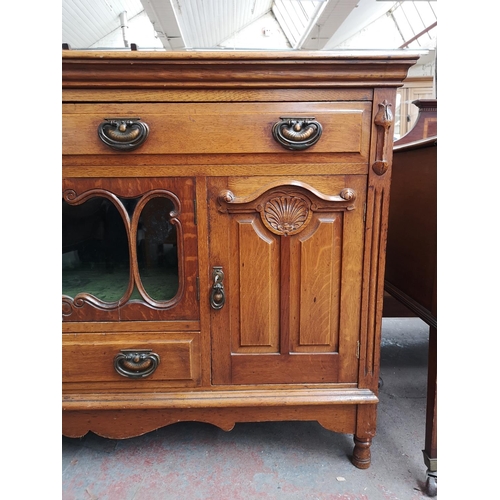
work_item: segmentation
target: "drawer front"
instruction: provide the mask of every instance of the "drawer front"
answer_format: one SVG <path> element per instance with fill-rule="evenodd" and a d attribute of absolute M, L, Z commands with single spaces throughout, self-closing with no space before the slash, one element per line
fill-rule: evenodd
<path fill-rule="evenodd" d="M 180 333 L 175 332 L 161 333 L 147 333 L 140 332 L 131 334 L 68 334 L 63 336 L 63 383 L 99 383 L 101 388 L 137 389 L 158 384 L 163 385 L 184 387 L 198 385 L 200 380 L 200 352 L 198 332 Z M 145 355 L 140 359 L 141 354 Z M 147 373 L 154 370 L 151 374 Z"/>
<path fill-rule="evenodd" d="M 143 144 L 133 149 L 135 154 L 232 154 L 283 153 L 287 154 L 330 153 L 343 153 L 353 155 L 357 161 L 367 161 L 369 141 L 371 102 L 300 102 L 296 103 L 225 103 L 129 104 L 63 105 L 63 155 L 117 154 L 117 150 L 104 143 L 98 136 L 99 126 L 111 118 L 132 118 L 148 125 L 149 132 Z M 322 131 L 319 140 L 305 150 L 294 151 L 282 146 L 273 136 L 273 126 L 283 118 L 312 118 L 321 125 Z M 303 128 L 289 133 L 295 136 L 308 133 L 306 123 Z"/>

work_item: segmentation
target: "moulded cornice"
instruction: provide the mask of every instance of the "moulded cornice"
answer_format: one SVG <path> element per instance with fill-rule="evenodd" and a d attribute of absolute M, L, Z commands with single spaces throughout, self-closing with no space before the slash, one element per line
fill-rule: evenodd
<path fill-rule="evenodd" d="M 303 52 L 299 51 L 281 52 L 146 52 L 137 51 L 124 52 L 62 50 L 62 88 L 118 88 L 125 89 L 228 88 L 312 88 L 400 86 L 407 75 L 408 69 L 418 61 L 419 53 L 398 51 L 378 52 L 365 51 L 353 52 Z"/>

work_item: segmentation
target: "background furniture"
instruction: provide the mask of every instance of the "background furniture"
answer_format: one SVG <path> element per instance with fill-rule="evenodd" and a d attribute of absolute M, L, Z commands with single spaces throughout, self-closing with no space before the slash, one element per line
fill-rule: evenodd
<path fill-rule="evenodd" d="M 74 438 L 90 431 L 112 439 L 136 436 L 174 422 L 192 420 L 211 423 L 229 431 L 237 422 L 275 420 L 316 420 L 332 431 L 354 434 L 353 464 L 362 469 L 370 465 L 370 443 L 375 436 L 384 269 L 392 147 L 392 108 L 397 88 L 418 56 L 400 52 L 384 55 L 290 52 L 246 53 L 83 52 L 63 50 L 63 212 L 83 217 L 82 207 L 96 198 L 103 202 L 90 239 L 72 236 L 74 258 L 63 270 L 63 434 Z"/>
<path fill-rule="evenodd" d="M 437 278 L 437 138 L 436 131 L 437 102 L 430 100 L 414 102 L 420 109 L 419 118 L 413 130 L 393 144 L 393 165 L 385 279 L 386 301 L 384 308 L 384 316 L 393 316 L 395 308 L 390 298 L 396 299 L 415 315 L 419 317 L 429 325 L 429 351 L 426 432 L 424 460 L 428 468 L 429 480 L 437 476 L 437 300 L 436 296 Z M 396 315 L 406 315 L 399 311 Z"/>
<path fill-rule="evenodd" d="M 394 147 L 398 148 L 404 144 L 428 138 L 437 136 L 437 99 L 418 99 L 420 100 L 415 100 L 411 103 L 417 108 L 417 115 L 414 126 L 404 135 L 394 142 Z"/>

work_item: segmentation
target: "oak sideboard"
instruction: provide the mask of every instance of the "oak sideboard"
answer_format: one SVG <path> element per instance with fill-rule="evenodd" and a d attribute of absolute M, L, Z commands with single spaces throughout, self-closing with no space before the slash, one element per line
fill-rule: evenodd
<path fill-rule="evenodd" d="M 332 431 L 354 435 L 353 464 L 360 469 L 370 467 L 370 444 L 376 431 L 382 305 L 396 91 L 419 56 L 409 52 L 122 52 L 62 50 L 62 263 L 63 435 L 76 438 L 90 431 L 110 439 L 137 436 L 178 421 L 201 421 L 229 430 L 238 422 L 312 420 Z"/>

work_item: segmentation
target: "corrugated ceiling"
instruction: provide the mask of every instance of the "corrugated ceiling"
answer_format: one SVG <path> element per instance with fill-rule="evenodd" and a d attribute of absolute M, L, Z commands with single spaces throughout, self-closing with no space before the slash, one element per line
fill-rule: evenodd
<path fill-rule="evenodd" d="M 300 44 L 305 40 L 314 23 L 318 21 L 317 15 L 327 5 L 334 11 L 338 11 L 337 18 L 341 23 L 359 0 L 62 0 L 62 33 L 63 43 L 67 43 L 73 48 L 88 48 L 103 45 L 98 43 L 112 32 L 121 29 L 120 13 L 125 11 L 129 22 L 140 12 L 145 11 L 151 23 L 151 30 L 162 43 L 166 50 L 203 49 L 219 48 L 224 41 L 252 24 L 266 14 L 272 13 L 278 22 L 291 47 L 300 49 Z M 269 48 L 272 49 L 273 39 L 269 39 Z M 130 40 L 140 46 L 141 40 Z"/>
<path fill-rule="evenodd" d="M 136 43 L 142 49 L 153 48 L 157 50 L 194 50 L 223 48 L 224 42 L 243 32 L 250 33 L 249 28 L 265 16 L 273 16 L 273 22 L 277 22 L 290 48 L 308 50 L 334 49 L 365 28 L 370 23 L 392 9 L 392 29 L 400 34 L 393 38 L 394 43 L 405 43 L 409 36 L 417 37 L 417 42 L 407 45 L 412 48 L 422 46 L 419 41 L 436 35 L 430 31 L 420 34 L 431 23 L 437 24 L 435 12 L 436 1 L 416 1 L 394 2 L 382 0 L 62 0 L 62 42 L 76 49 L 95 48 L 121 49 L 127 46 L 124 32 L 129 29 L 121 25 L 120 14 L 124 12 L 126 23 L 134 33 L 129 42 Z M 416 27 L 408 22 L 409 13 L 415 13 L 421 20 Z M 377 46 L 377 33 L 366 48 L 399 48 Z M 272 36 L 258 47 L 274 49 Z"/>
<path fill-rule="evenodd" d="M 120 28 L 120 13 L 126 10 L 128 19 L 130 19 L 145 9 L 140 0 L 62 0 L 62 39 L 63 43 L 69 43 L 72 47 L 79 48 L 88 48 L 113 31 Z"/>
<path fill-rule="evenodd" d="M 310 23 L 324 6 L 326 2 L 319 0 L 307 0 L 299 2 L 295 0 L 274 0 L 272 10 L 276 18 L 280 24 L 290 43 L 293 48 L 297 48 L 302 38 L 309 31 Z"/>
<path fill-rule="evenodd" d="M 220 43 L 247 26 L 271 10 L 274 0 L 240 0 L 236 2 L 232 0 L 217 0 L 209 2 L 205 0 L 179 0 L 172 3 L 187 48 L 205 48 L 218 47 Z"/>

